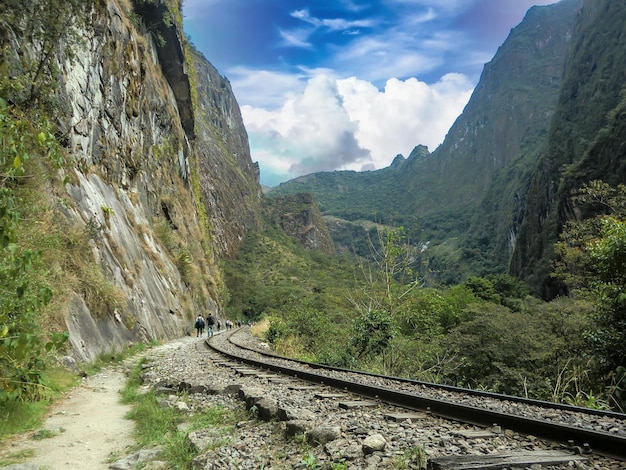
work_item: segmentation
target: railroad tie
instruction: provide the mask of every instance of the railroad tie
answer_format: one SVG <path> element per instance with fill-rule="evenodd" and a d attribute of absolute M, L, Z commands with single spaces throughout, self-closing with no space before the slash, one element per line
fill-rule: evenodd
<path fill-rule="evenodd" d="M 385 415 L 385 419 L 396 422 L 403 422 L 408 421 L 412 423 L 422 420 L 427 418 L 427 415 L 422 413 L 390 413 Z"/>
<path fill-rule="evenodd" d="M 586 457 L 560 451 L 525 451 L 523 452 L 514 452 L 498 454 L 482 455 L 471 455 L 449 456 L 429 459 L 430 469 L 435 470 L 470 470 L 474 469 L 487 470 L 495 470 L 513 467 L 520 467 L 525 468 L 535 465 L 567 465 L 571 462 L 576 461 L 586 461 Z"/>
<path fill-rule="evenodd" d="M 339 402 L 338 407 L 344 409 L 350 409 L 366 407 L 371 407 L 379 405 L 377 402 L 364 400 L 355 400 L 353 401 L 347 401 Z"/>

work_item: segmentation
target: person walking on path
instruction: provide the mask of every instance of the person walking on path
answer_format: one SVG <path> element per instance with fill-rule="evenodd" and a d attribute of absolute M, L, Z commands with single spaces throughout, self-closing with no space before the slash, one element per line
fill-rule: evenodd
<path fill-rule="evenodd" d="M 215 320 L 211 313 L 209 313 L 207 317 L 207 337 L 212 336 L 213 336 L 214 332 L 213 331 L 213 327 L 215 323 Z"/>
<path fill-rule="evenodd" d="M 197 331 L 197 337 L 201 337 L 202 336 L 205 324 L 204 320 L 202 316 L 203 315 L 198 315 L 198 316 L 195 323 L 195 327 Z"/>

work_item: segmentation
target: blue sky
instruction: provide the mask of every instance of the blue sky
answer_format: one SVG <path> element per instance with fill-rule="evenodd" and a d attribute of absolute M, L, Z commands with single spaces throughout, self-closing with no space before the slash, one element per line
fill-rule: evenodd
<path fill-rule="evenodd" d="M 193 43 L 231 84 L 240 107 L 249 137 L 252 159 L 259 162 L 262 184 L 274 186 L 283 181 L 311 172 L 347 169 L 360 171 L 387 167 L 397 154 L 408 155 L 415 145 L 424 144 L 432 151 L 443 141 L 447 132 L 466 104 L 486 62 L 490 61 L 513 27 L 520 23 L 530 6 L 551 4 L 552 0 L 183 0 L 184 29 Z"/>

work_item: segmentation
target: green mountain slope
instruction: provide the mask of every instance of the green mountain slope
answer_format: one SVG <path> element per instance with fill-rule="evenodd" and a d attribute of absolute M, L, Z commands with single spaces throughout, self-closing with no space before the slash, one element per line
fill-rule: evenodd
<path fill-rule="evenodd" d="M 271 197 L 275 197 L 302 192 L 308 192 L 314 195 L 323 214 L 339 217 L 352 221 L 361 219 L 374 220 L 386 219 L 392 214 L 402 214 L 405 203 L 406 193 L 404 188 L 398 187 L 397 182 L 402 172 L 411 161 L 423 158 L 429 154 L 427 148 L 419 145 L 406 160 L 399 155 L 390 167 L 375 171 L 362 172 L 350 171 L 321 172 L 303 176 L 289 181 L 271 189 L 267 194 Z"/>
<path fill-rule="evenodd" d="M 332 215 L 352 221 L 363 219 L 390 222 L 415 227 L 412 237 L 422 243 L 428 242 L 433 280 L 449 283 L 457 282 L 469 274 L 482 275 L 507 271 L 515 237 L 524 208 L 520 195 L 526 192 L 540 151 L 547 141 L 548 129 L 558 97 L 564 63 L 581 0 L 565 0 L 555 5 L 532 8 L 522 23 L 512 31 L 491 62 L 486 65 L 480 81 L 463 113 L 451 128 L 443 144 L 431 154 L 419 145 L 406 160 L 397 158 L 389 168 L 367 173 L 343 172 L 313 174 L 284 183 L 270 192 L 270 196 L 308 190 L 316 197 L 323 215 Z"/>
<path fill-rule="evenodd" d="M 594 179 L 601 179 L 613 185 L 626 181 L 626 61 L 626 35 L 623 28 L 626 23 L 626 3 L 606 0 L 586 1 L 574 36 L 556 112 L 550 129 L 549 142 L 542 154 L 525 198 L 526 206 L 511 268 L 513 273 L 544 287 L 544 296 L 551 297 L 559 293 L 561 288 L 553 284 L 548 275 L 549 261 L 553 253 L 552 247 L 565 221 L 580 215 L 570 197 L 582 184 Z"/>

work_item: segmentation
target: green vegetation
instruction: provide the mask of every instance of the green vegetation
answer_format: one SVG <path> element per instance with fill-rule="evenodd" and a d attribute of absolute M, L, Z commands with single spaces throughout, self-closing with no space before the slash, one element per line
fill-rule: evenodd
<path fill-rule="evenodd" d="M 395 458 L 395 468 L 400 469 L 416 469 L 421 470 L 427 468 L 427 455 L 423 447 L 414 447 L 403 453 L 403 455 Z"/>
<path fill-rule="evenodd" d="M 34 456 L 35 452 L 34 449 L 25 449 L 20 451 L 13 453 L 9 456 L 3 459 L 0 459 L 0 466 L 7 466 L 21 463 L 25 460 Z"/>
<path fill-rule="evenodd" d="M 63 368 L 57 367 L 48 367 L 41 375 L 41 382 L 46 385 L 41 387 L 38 399 L 34 400 L 12 400 L 3 402 L 0 407 L 0 442 L 11 436 L 39 428 L 42 424 L 50 404 L 59 397 L 60 393 L 76 385 L 78 381 L 77 375 Z M 31 455 L 19 453 L 10 453 L 0 460 L 0 467 L 20 462 Z M 47 431 L 42 430 L 35 434 L 34 439 L 51 437 Z"/>
<path fill-rule="evenodd" d="M 311 361 L 430 381 L 600 408 L 617 405 L 622 394 L 618 363 L 624 352 L 613 329 L 619 311 L 617 305 L 601 300 L 615 295 L 615 273 L 615 253 L 620 251 L 621 224 L 603 225 L 606 242 L 593 244 L 590 261 L 608 277 L 603 285 L 597 284 L 602 278 L 595 275 L 593 285 L 597 296 L 563 297 L 548 303 L 529 295 L 528 287 L 508 275 L 500 274 L 469 278 L 463 283 L 447 287 L 426 287 L 419 273 L 420 260 L 404 229 L 378 226 L 377 237 L 370 239 L 371 259 L 329 256 L 302 248 L 276 228 L 267 223 L 265 233 L 250 234 L 243 244 L 237 259 L 225 264 L 226 280 L 232 300 L 227 307 L 228 316 L 266 323 L 265 337 L 278 353 Z M 589 346 L 594 342 L 612 346 L 603 353 L 597 347 L 594 355 Z M 602 363 L 611 364 L 613 373 L 608 382 Z"/>
<path fill-rule="evenodd" d="M 139 342 L 128 346 L 119 351 L 113 351 L 100 354 L 96 359 L 85 366 L 85 373 L 88 375 L 93 375 L 99 372 L 103 369 L 112 364 L 119 363 L 126 359 L 142 352 L 146 351 L 149 345 Z M 155 342 L 149 346 L 155 346 Z"/>
<path fill-rule="evenodd" d="M 225 309 L 228 317 L 245 320 L 257 320 L 263 317 L 272 321 L 269 334 L 274 344 L 285 351 L 293 351 L 303 354 L 310 349 L 329 357 L 334 357 L 336 335 L 330 336 L 325 333 L 330 330 L 337 331 L 339 335 L 347 334 L 351 315 L 350 303 L 343 294 L 355 284 L 357 275 L 356 267 L 348 258 L 326 255 L 320 252 L 306 250 L 284 235 L 280 230 L 269 227 L 264 233 L 250 233 L 241 246 L 238 259 L 224 263 L 223 269 L 226 283 L 230 292 L 230 302 Z M 304 330 L 308 334 L 300 335 Z"/>
<path fill-rule="evenodd" d="M 626 354 L 626 185 L 612 187 L 599 181 L 593 181 L 583 187 L 574 199 L 584 213 L 597 215 L 568 223 L 564 230 L 556 247 L 559 258 L 555 274 L 570 287 L 574 296 L 589 300 L 594 306 L 592 323 L 585 331 L 585 337 L 593 352 L 593 367 L 588 371 L 594 380 L 605 381 L 611 405 L 626 410 L 626 370 L 624 360 Z"/>
<path fill-rule="evenodd" d="M 58 159 L 58 149 L 46 131 L 37 132 L 22 116 L 14 114 L 5 101 L 0 97 L 0 140 L 2 144 L 0 154 L 0 295 L 2 301 L 0 305 L 0 403 L 42 397 L 44 385 L 43 374 L 49 354 L 59 348 L 67 338 L 67 334 L 59 333 L 53 334 L 48 337 L 38 334 L 39 316 L 43 307 L 50 303 L 52 290 L 41 273 L 45 270 L 39 250 L 20 247 L 20 223 L 22 218 L 23 198 L 20 186 L 29 173 L 26 167 L 32 157 L 47 156 L 54 162 Z"/>

